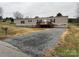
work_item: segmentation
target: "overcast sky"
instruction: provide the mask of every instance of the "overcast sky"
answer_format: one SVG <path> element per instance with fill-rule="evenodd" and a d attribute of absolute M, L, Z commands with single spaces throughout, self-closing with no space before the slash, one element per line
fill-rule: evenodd
<path fill-rule="evenodd" d="M 66 16 L 72 17 L 76 17 L 76 11 L 77 7 L 76 3 L 72 2 L 74 3 L 70 2 L 69 3 L 67 2 L 5 2 L 1 3 L 0 1 L 0 7 L 4 8 L 3 9 L 3 16 L 6 17 L 13 17 L 13 13 L 17 11 L 21 12 L 24 16 L 25 17 L 30 16 L 31 17 L 38 16 L 42 17 L 47 16 L 57 16 L 55 15 L 59 12 Z"/>

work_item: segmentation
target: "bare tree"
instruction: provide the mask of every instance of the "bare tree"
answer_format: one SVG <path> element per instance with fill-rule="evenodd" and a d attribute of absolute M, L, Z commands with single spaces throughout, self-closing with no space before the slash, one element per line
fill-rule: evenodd
<path fill-rule="evenodd" d="M 79 3 L 77 3 L 77 15 L 76 15 L 78 19 L 79 17 Z"/>
<path fill-rule="evenodd" d="M 3 10 L 1 6 L 0 8 L 0 20 L 4 19 L 3 18 L 2 15 L 3 17 Z"/>
<path fill-rule="evenodd" d="M 0 8 L 0 16 L 4 15 L 3 14 L 3 10 L 1 6 Z"/>
<path fill-rule="evenodd" d="M 18 12 L 14 12 L 14 17 L 17 19 L 23 18 L 23 16 L 20 12 L 16 11 Z"/>
<path fill-rule="evenodd" d="M 79 3 L 77 3 L 77 7 L 76 14 L 77 19 L 75 20 L 74 21 L 74 22 L 78 22 L 79 24 Z"/>

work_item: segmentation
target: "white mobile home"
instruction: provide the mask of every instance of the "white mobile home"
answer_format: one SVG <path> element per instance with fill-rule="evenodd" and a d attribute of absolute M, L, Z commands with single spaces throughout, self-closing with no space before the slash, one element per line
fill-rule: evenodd
<path fill-rule="evenodd" d="M 36 26 L 38 21 L 42 21 L 42 23 L 45 23 L 50 21 L 51 22 L 56 25 L 60 26 L 64 26 L 68 24 L 68 16 L 61 16 L 57 17 L 58 16 L 54 17 L 47 17 L 35 18 L 31 18 L 19 19 L 14 20 L 14 22 L 16 25 L 17 26 L 22 26 L 31 27 L 35 27 Z"/>

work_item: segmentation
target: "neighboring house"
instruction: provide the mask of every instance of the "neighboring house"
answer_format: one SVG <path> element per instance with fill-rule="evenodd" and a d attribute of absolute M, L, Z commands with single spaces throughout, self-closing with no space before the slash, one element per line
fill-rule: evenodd
<path fill-rule="evenodd" d="M 52 22 L 50 23 L 54 24 L 58 26 L 62 26 L 62 27 L 66 25 L 67 27 L 68 21 L 68 16 L 57 16 L 55 17 L 47 17 L 35 18 L 31 18 L 19 19 L 15 19 L 14 22 L 16 25 L 17 26 L 21 26 L 34 27 L 36 26 L 38 21 L 42 21 L 41 24 L 46 24 L 48 22 Z"/>

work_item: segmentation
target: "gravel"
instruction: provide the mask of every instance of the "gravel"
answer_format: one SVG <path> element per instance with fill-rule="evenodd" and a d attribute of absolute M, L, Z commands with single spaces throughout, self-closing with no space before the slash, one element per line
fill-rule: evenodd
<path fill-rule="evenodd" d="M 45 31 L 36 32 L 26 35 L 25 35 L 11 39 L 4 40 L 7 42 L 11 44 L 16 47 L 17 47 L 22 51 L 27 54 L 33 56 L 44 56 L 42 54 L 45 49 L 49 48 L 54 47 L 59 40 L 59 39 L 61 35 L 65 30 L 65 28 L 50 28 L 52 29 L 43 30 Z"/>

